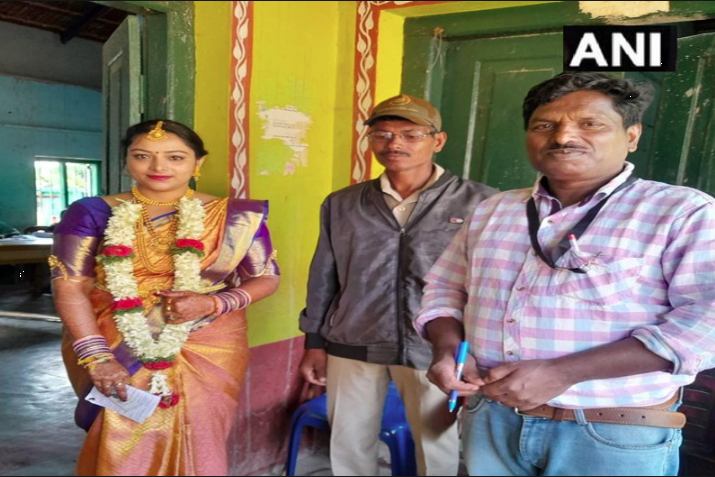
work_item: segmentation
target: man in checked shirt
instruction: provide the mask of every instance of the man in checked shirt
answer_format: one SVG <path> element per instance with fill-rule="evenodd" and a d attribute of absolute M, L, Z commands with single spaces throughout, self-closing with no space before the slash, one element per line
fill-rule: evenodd
<path fill-rule="evenodd" d="M 715 366 L 715 199 L 699 191 L 636 178 L 633 165 L 625 161 L 628 153 L 636 150 L 642 128 L 641 119 L 653 96 L 648 86 L 596 73 L 563 73 L 530 89 L 522 107 L 530 162 L 541 174 L 533 188 L 500 193 L 480 203 L 469 221 L 430 271 L 416 327 L 434 346 L 434 358 L 428 377 L 444 391 L 456 390 L 467 399 L 463 442 L 469 475 L 678 475 L 678 453 L 685 416 L 677 411 L 682 387 L 692 382 L 698 372 Z M 454 351 L 462 339 L 470 341 L 472 353 L 461 382 L 454 378 Z"/>

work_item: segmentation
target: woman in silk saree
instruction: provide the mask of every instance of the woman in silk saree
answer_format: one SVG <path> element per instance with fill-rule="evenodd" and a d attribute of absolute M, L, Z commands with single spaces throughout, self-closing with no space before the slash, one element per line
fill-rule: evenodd
<path fill-rule="evenodd" d="M 238 397 L 248 362 L 245 307 L 275 292 L 279 272 L 266 223 L 267 203 L 256 201 L 221 199 L 189 190 L 189 179 L 197 173 L 206 153 L 199 137 L 187 127 L 171 121 L 148 121 L 130 128 L 125 139 L 127 170 L 137 183 L 131 193 L 82 199 L 70 206 L 55 231 L 52 262 L 55 303 L 66 328 L 63 344 L 63 355 L 70 380 L 80 400 L 74 419 L 88 433 L 78 461 L 77 475 L 228 475 L 227 441 L 238 410 Z M 83 400 L 93 386 L 106 395 L 126 399 L 129 386 L 160 395 L 160 405 L 141 423 Z"/>

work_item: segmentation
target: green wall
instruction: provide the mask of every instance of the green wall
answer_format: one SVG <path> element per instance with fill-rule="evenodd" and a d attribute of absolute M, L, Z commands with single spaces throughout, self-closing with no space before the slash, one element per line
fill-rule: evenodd
<path fill-rule="evenodd" d="M 101 92 L 74 86 L 38 82 L 6 76 L 0 76 L 0 164 L 0 220 L 20 230 L 36 223 L 36 208 L 34 158 L 39 155 L 73 158 L 98 159 L 102 158 L 101 115 Z"/>

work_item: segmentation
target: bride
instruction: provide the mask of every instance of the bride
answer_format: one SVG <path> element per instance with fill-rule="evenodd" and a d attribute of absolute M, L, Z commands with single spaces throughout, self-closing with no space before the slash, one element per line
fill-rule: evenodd
<path fill-rule="evenodd" d="M 262 201 L 231 200 L 194 192 L 188 185 L 192 177 L 198 178 L 207 153 L 200 137 L 187 126 L 170 120 L 151 120 L 129 127 L 122 143 L 127 171 L 137 184 L 130 191 L 111 196 L 84 198 L 71 205 L 54 231 L 52 265 L 54 302 L 65 325 L 63 355 L 70 379 L 79 399 L 75 421 L 89 432 L 78 460 L 77 475 L 228 475 L 227 440 L 237 413 L 239 393 L 248 362 L 245 307 L 276 292 L 279 272 L 267 225 L 267 203 Z M 159 408 L 141 424 L 83 400 L 93 386 L 105 395 L 127 400 L 127 385 L 159 395 Z"/>

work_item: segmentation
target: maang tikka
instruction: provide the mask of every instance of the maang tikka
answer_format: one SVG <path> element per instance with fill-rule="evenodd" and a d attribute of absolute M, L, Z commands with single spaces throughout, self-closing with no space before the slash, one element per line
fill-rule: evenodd
<path fill-rule="evenodd" d="M 168 138 L 166 131 L 162 129 L 163 121 L 158 121 L 155 126 L 154 129 L 149 132 L 146 136 L 146 138 L 152 141 L 162 141 Z"/>

